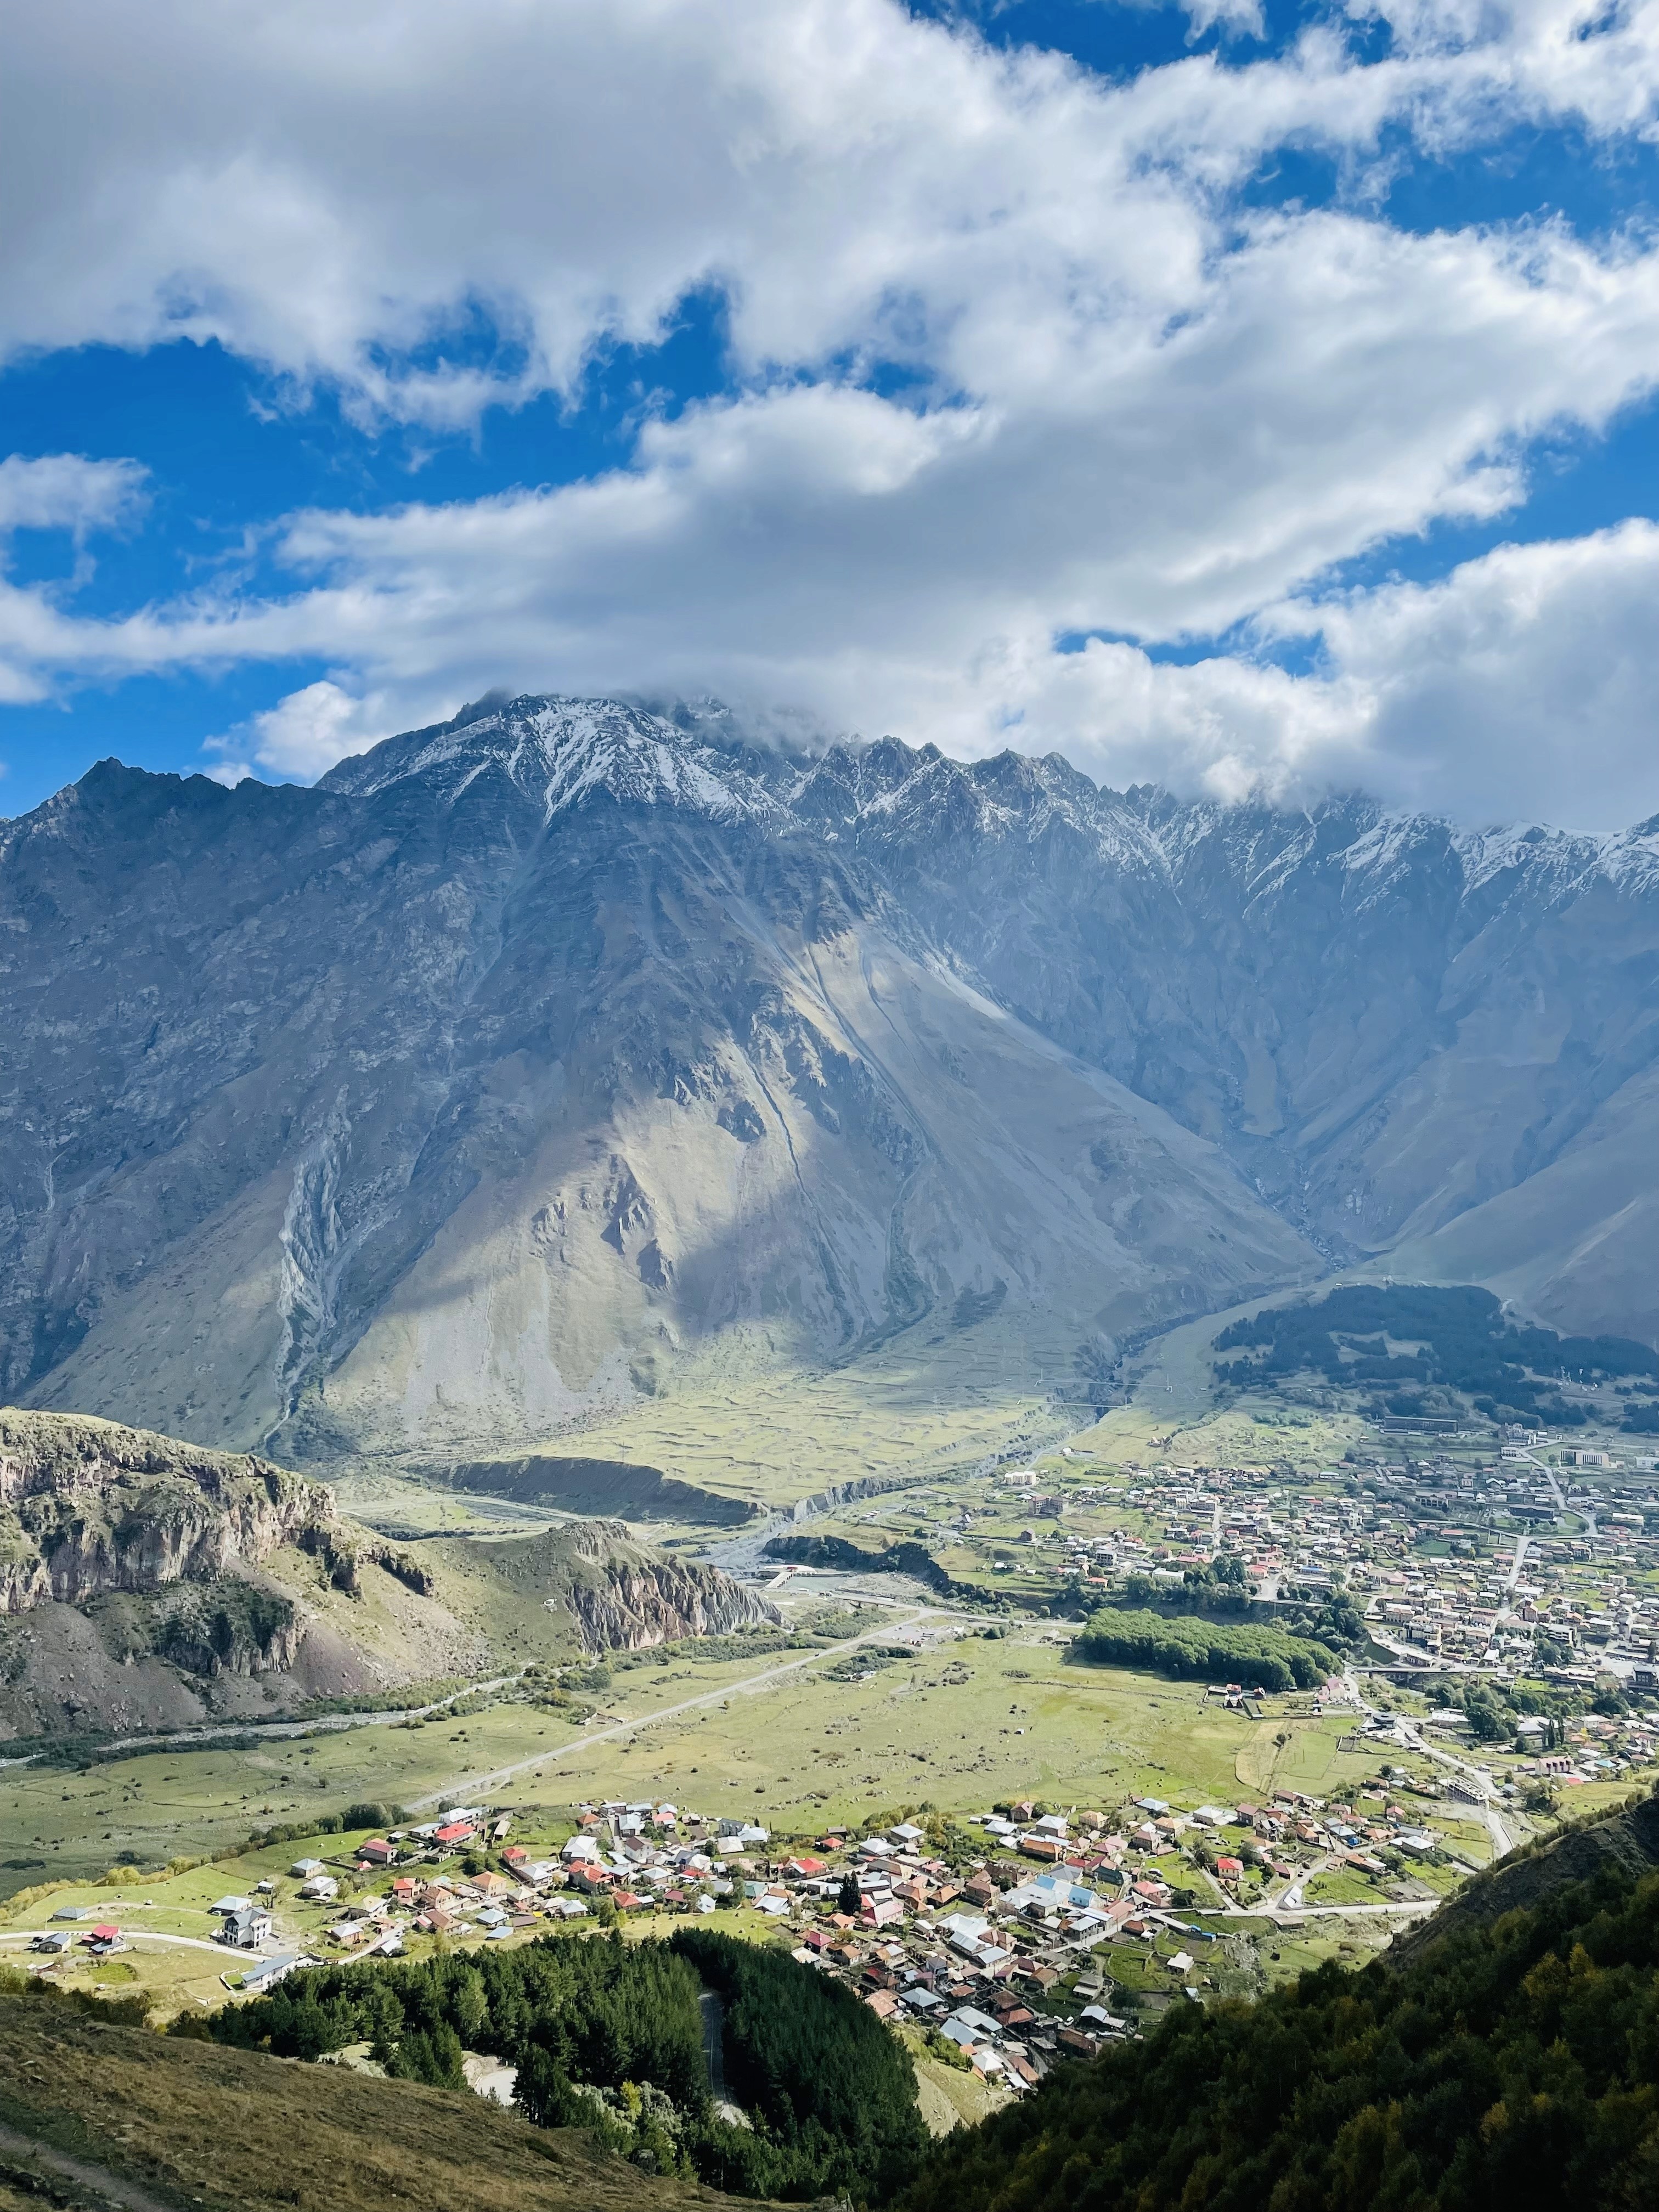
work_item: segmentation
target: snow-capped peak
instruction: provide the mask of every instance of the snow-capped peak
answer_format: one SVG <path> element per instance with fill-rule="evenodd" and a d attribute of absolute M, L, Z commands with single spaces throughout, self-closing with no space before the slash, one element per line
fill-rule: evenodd
<path fill-rule="evenodd" d="M 539 807 L 544 822 L 601 793 L 624 805 L 663 806 L 716 820 L 771 819 L 782 812 L 768 793 L 728 755 L 664 717 L 612 699 L 525 696 L 446 724 L 387 740 L 368 753 L 341 763 L 321 781 L 331 790 L 366 798 L 416 777 L 452 805 L 482 778 L 500 775 Z"/>

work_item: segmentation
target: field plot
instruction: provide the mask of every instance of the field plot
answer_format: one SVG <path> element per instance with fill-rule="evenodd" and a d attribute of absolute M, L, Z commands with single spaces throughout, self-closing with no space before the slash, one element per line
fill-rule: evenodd
<path fill-rule="evenodd" d="M 1026 1324 L 1000 1316 L 969 1329 L 944 1331 L 929 1322 L 841 1368 L 805 1370 L 733 1345 L 711 1348 L 675 1378 L 671 1393 L 581 1431 L 578 1445 L 583 1454 L 647 1464 L 703 1488 L 769 1505 L 787 1505 L 836 1484 L 867 1479 L 918 1479 L 978 1462 L 1020 1439 L 1057 1440 L 1073 1424 L 1048 1409 L 1047 1388 L 1055 1374 L 1067 1371 L 1072 1352 L 1037 1316 Z"/>
<path fill-rule="evenodd" d="M 902 1804 L 965 1810 L 1029 1795 L 1066 1804 L 1116 1802 L 1145 1791 L 1197 1796 L 1234 1792 L 1237 1754 L 1255 1724 L 1206 1699 L 1199 1687 L 1068 1662 L 1061 1638 L 1042 1631 L 989 1641 L 974 1634 L 905 1660 L 877 1653 L 857 1663 L 802 1669 L 715 1705 L 644 1725 L 629 1743 L 604 1742 L 547 1764 L 542 1784 L 564 1776 L 585 1795 L 636 1794 L 660 1777 L 660 1787 L 720 1812 L 746 1810 L 744 1799 L 759 1801 L 781 1832 L 805 1831 Z M 1334 1753 L 1334 1724 L 1300 1720 L 1284 1723 L 1294 1737 L 1307 1729 L 1329 1739 L 1320 1762 Z"/>
<path fill-rule="evenodd" d="M 1343 1747 L 1352 1718 L 1300 1696 L 1263 1699 L 1249 1715 L 1206 1696 L 1201 1686 L 1074 1660 L 1068 1630 L 1044 1623 L 984 1622 L 939 1605 L 900 1608 L 857 1640 L 701 1659 L 684 1646 L 590 1679 L 601 1708 L 578 1727 L 567 1710 L 506 1699 L 480 1712 L 303 1739 L 146 1755 L 88 1769 L 14 1768 L 1 1802 L 26 1893 L 0 1911 L 0 1960 L 22 1958 L 31 1936 L 68 1911 L 118 1925 L 125 1948 L 97 1967 L 77 1948 L 45 1970 L 69 1987 L 113 1974 L 167 2014 L 219 2002 L 244 1961 L 213 1940 L 222 1899 L 258 1893 L 272 1915 L 275 1945 L 331 1958 L 341 1914 L 372 1912 L 387 1880 L 356 1863 L 367 1828 L 249 1846 L 249 1829 L 374 1801 L 429 1815 L 441 1804 L 483 1802 L 513 1810 L 512 1839 L 534 1856 L 556 1855 L 584 1802 L 670 1800 L 712 1823 L 725 1816 L 769 1830 L 771 1858 L 835 1826 L 860 1833 L 912 1814 L 975 1814 L 1028 1797 L 1058 1810 L 1095 1807 L 1125 1830 L 1145 1817 L 1131 1801 L 1151 1798 L 1177 1814 L 1298 1789 L 1320 1800 L 1351 1796 L 1376 1779 L 1376 1752 Z M 1109 1982 L 1154 2013 L 1189 1984 L 1206 1996 L 1244 1994 L 1304 1965 L 1380 1946 L 1389 1924 L 1376 1909 L 1390 1893 L 1424 1897 L 1456 1879 L 1442 1865 L 1422 1885 L 1382 1885 L 1313 1851 L 1303 1903 L 1359 1905 L 1374 1918 L 1310 1920 L 1258 1936 L 1228 1904 L 1268 1907 L 1290 1889 L 1289 1870 L 1254 1866 L 1226 1888 L 1191 1850 L 1199 1831 L 1176 1822 L 1186 1843 L 1147 1843 L 1144 1865 L 1223 1939 L 1178 1969 L 1179 1929 L 1110 1944 L 1100 1959 Z M 984 2092 L 934 2059 L 923 2071 L 932 2124 L 943 2128 Z M 1425 1805 L 1423 1815 L 1463 1855 L 1486 1856 L 1485 1830 L 1450 1809 Z M 756 1905 L 732 1900 L 720 1925 L 758 1943 L 781 1941 L 779 1925 Z M 314 1857 L 339 1880 L 337 1903 L 302 1898 L 300 1861 Z M 146 1872 L 112 1863 L 118 1845 L 154 1869 L 188 1850 L 221 1852 L 216 1863 Z M 665 1934 L 684 1920 L 644 1909 L 626 1916 L 629 1936 Z M 490 1940 L 471 1924 L 439 1938 L 410 1933 L 406 1948 Z M 533 1920 L 506 1937 L 519 1942 L 545 1926 Z"/>

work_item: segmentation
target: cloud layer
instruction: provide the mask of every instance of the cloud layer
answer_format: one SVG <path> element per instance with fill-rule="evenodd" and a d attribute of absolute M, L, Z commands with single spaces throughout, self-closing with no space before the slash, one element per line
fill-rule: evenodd
<path fill-rule="evenodd" d="M 720 399 L 641 422 L 629 466 L 602 477 L 454 506 L 296 514 L 269 544 L 267 583 L 91 621 L 62 592 L 0 587 L 0 696 L 30 697 L 75 676 L 300 657 L 331 672 L 224 742 L 228 759 L 294 775 L 499 681 L 544 688 L 716 688 L 966 750 L 1050 744 L 1119 782 L 1146 774 L 1221 790 L 1358 781 L 1416 803 L 1605 825 L 1659 806 L 1652 747 L 1654 533 L 1645 526 L 1487 555 L 1433 585 L 1322 598 L 1333 565 L 1436 522 L 1520 513 L 1528 442 L 1565 424 L 1596 431 L 1650 391 L 1659 358 L 1659 250 L 1639 231 L 1584 240 L 1562 224 L 1407 233 L 1368 210 L 1367 179 L 1388 164 L 1500 145 L 1515 130 L 1568 128 L 1612 145 L 1655 135 L 1659 6 L 1397 4 L 1362 61 L 1338 17 L 1280 55 L 1233 68 L 1199 57 L 1109 86 L 1052 53 L 1003 53 L 882 0 L 614 0 L 611 5 L 331 7 L 279 0 L 252 19 L 198 0 L 67 0 L 21 27 L 0 185 L 21 215 L 0 238 L 0 348 L 213 337 L 285 380 L 293 404 L 326 384 L 368 428 L 393 418 L 443 431 L 550 388 L 574 393 L 596 349 L 659 341 L 690 293 L 715 289 L 726 302 L 732 379 Z M 1328 205 L 1260 207 L 1243 188 L 1286 149 L 1331 157 L 1348 184 Z M 64 459 L 59 522 L 83 531 L 129 515 L 137 481 Z M 1144 648 L 1226 634 L 1232 649 L 1172 666 Z M 1295 639 L 1313 652 L 1289 675 L 1274 659 Z"/>

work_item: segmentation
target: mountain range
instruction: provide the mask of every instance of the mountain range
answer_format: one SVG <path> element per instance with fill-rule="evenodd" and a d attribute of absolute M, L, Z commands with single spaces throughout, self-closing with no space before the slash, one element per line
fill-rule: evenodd
<path fill-rule="evenodd" d="M 1058 1388 L 1099 1389 L 1126 1338 L 1336 1269 L 1381 1264 L 1416 1279 L 1484 1282 L 1559 1326 L 1659 1336 L 1659 821 L 1600 839 L 1528 827 L 1476 832 L 1343 798 L 1299 811 L 1101 789 L 1058 757 L 960 762 L 890 739 L 807 753 L 753 742 L 723 709 L 524 696 L 491 700 L 345 762 L 312 788 L 156 775 L 106 761 L 0 836 L 0 1394 L 318 1466 L 379 1455 L 439 1466 L 529 1451 L 647 1402 L 747 1372 L 818 1373 L 908 1349 L 923 1376 L 938 1347 L 1017 1328 L 1037 1371 Z"/>

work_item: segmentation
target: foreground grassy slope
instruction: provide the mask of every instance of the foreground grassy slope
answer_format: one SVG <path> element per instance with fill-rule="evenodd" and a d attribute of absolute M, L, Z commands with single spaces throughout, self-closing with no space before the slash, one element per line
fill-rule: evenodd
<path fill-rule="evenodd" d="M 1659 1883 L 1638 1851 L 1608 1850 L 1590 1878 L 1551 1887 L 1543 1857 L 1530 1885 L 1534 1901 L 1490 1918 L 1455 1911 L 1423 1949 L 1352 1975 L 1326 1966 L 1261 2001 L 1173 2011 L 1147 2039 L 1051 2077 L 1032 2098 L 939 2147 L 906 2205 L 915 2212 L 1527 2212 L 1571 2204 L 1583 2212 L 1619 2212 L 1659 2200 Z M 1501 1904 L 1516 1889 L 1502 1872 L 1490 1879 Z M 1583 1855 L 1562 1850 L 1557 1868 L 1571 1875 Z"/>
<path fill-rule="evenodd" d="M 661 2182 L 594 2150 L 585 2135 L 541 2130 L 469 2093 L 451 2093 L 200 2043 L 183 2042 L 82 2016 L 47 1999 L 0 1997 L 0 2124 L 137 2182 L 167 2200 L 219 2212 L 374 2212 L 441 2206 L 447 2212 L 675 2211 L 676 2207 L 720 2207 L 732 2200 L 693 2184 Z"/>

